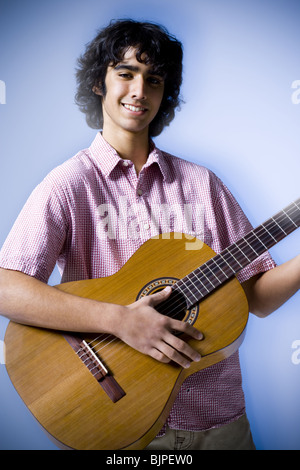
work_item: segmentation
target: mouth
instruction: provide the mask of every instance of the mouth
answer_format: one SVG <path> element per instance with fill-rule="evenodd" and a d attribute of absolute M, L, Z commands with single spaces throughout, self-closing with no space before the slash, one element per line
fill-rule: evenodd
<path fill-rule="evenodd" d="M 135 106 L 130 104 L 124 103 L 122 103 L 122 106 L 126 109 L 132 112 L 137 113 L 142 113 L 148 110 L 145 108 L 141 106 Z"/>

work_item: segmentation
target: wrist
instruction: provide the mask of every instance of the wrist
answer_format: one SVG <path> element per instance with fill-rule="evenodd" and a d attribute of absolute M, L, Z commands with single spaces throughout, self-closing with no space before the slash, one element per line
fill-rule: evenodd
<path fill-rule="evenodd" d="M 112 336 L 120 337 L 120 330 L 122 326 L 126 309 L 126 307 L 120 305 L 114 304 L 106 304 L 106 311 L 104 316 L 105 318 L 105 324 L 101 330 L 105 332 L 114 335 Z"/>

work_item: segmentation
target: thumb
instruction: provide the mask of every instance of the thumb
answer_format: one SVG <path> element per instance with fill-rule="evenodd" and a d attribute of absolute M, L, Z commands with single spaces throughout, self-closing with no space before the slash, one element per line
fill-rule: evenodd
<path fill-rule="evenodd" d="M 153 294 L 148 298 L 151 299 L 151 304 L 154 306 L 158 305 L 158 304 L 167 299 L 170 295 L 172 291 L 172 290 L 171 286 L 167 286 L 162 290 L 156 293 Z"/>

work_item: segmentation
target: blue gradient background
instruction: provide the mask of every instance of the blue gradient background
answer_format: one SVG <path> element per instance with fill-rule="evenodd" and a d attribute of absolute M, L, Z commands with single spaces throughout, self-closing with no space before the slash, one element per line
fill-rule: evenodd
<path fill-rule="evenodd" d="M 113 18 L 129 17 L 162 23 L 185 44 L 183 97 L 185 102 L 172 125 L 155 141 L 163 149 L 207 166 L 216 172 L 232 190 L 254 225 L 259 224 L 299 196 L 300 105 L 292 103 L 292 82 L 300 79 L 299 38 L 300 0 L 185 0 L 153 0 L 149 2 L 137 0 L 54 0 L 48 1 L 0 0 L 0 79 L 6 83 L 6 105 L 0 105 L 0 246 L 4 240 L 27 197 L 38 182 L 55 166 L 90 144 L 96 132 L 87 127 L 83 116 L 74 105 L 75 82 L 74 71 L 77 57 L 99 29 Z M 300 338 L 300 293 L 268 319 L 250 318 L 246 339 L 241 348 L 242 369 L 248 413 L 257 449 L 300 449 L 300 366 L 292 363 L 292 342 Z M 0 449 L 55 449 L 26 408 L 10 383 L 4 365 L 0 365 Z M 271 250 L 278 264 L 299 253 L 299 233 L 295 232 Z M 0 316 L 0 340 L 4 339 L 7 320 Z M 50 282 L 60 282 L 55 272 Z"/>

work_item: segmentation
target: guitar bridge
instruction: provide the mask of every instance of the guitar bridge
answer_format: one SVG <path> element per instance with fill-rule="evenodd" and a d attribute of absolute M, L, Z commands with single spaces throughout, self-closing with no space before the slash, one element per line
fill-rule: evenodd
<path fill-rule="evenodd" d="M 80 344 L 80 348 L 77 353 L 80 358 L 89 370 L 90 370 L 97 381 L 101 381 L 108 373 L 108 371 L 98 357 L 86 342 L 84 339 Z"/>
<path fill-rule="evenodd" d="M 81 360 L 101 386 L 106 393 L 109 397 L 114 403 L 116 402 L 126 395 L 126 394 L 122 388 L 114 378 L 112 375 L 110 375 L 108 370 L 84 339 L 83 341 L 81 338 L 71 335 L 65 334 L 64 337 Z"/>

